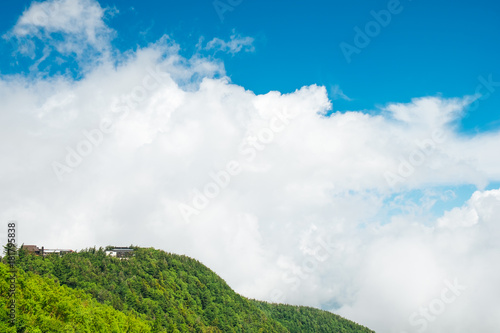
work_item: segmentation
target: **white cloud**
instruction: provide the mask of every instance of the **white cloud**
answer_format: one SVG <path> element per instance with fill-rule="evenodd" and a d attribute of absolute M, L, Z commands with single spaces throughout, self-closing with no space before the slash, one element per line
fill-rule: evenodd
<path fill-rule="evenodd" d="M 251 37 L 243 37 L 234 33 L 234 30 L 233 33 L 230 37 L 230 41 L 225 41 L 219 38 L 214 38 L 206 44 L 205 49 L 208 50 L 213 50 L 225 52 L 233 54 L 233 55 L 242 51 L 247 52 L 252 52 L 256 49 L 253 44 L 255 39 Z"/>
<path fill-rule="evenodd" d="M 498 319 L 490 320 L 492 313 L 498 313 L 500 307 L 494 297 L 500 290 L 496 282 L 500 277 L 500 270 L 492 268 L 500 253 L 500 247 L 495 243 L 500 231 L 498 220 L 500 212 L 500 190 L 476 191 L 469 201 L 462 207 L 455 208 L 438 219 L 435 227 L 423 227 L 415 224 L 393 223 L 374 231 L 366 251 L 366 259 L 360 267 L 358 274 L 365 278 L 357 285 L 358 295 L 350 304 L 346 304 L 337 312 L 362 322 L 375 329 L 386 332 L 468 332 L 476 330 L 483 332 L 494 332 L 500 323 Z M 454 283 L 455 279 L 461 287 L 460 296 L 445 305 L 445 312 L 437 315 L 430 310 L 431 320 L 424 326 L 422 322 L 426 315 L 419 312 L 433 304 L 433 300 L 441 298 L 448 281 Z M 413 313 L 413 323 L 421 323 L 412 325 L 409 320 Z"/>
<path fill-rule="evenodd" d="M 107 13 L 112 15 L 112 11 L 103 9 L 96 0 L 50 0 L 42 2 L 33 2 L 29 8 L 23 13 L 13 28 L 4 38 L 21 40 L 20 45 L 27 45 L 18 51 L 34 58 L 35 54 L 35 39 L 42 41 L 48 48 L 53 49 L 63 55 L 75 55 L 80 59 L 89 52 L 103 53 L 109 50 L 109 42 L 115 33 L 103 21 Z"/>
<path fill-rule="evenodd" d="M 400 103 L 388 105 L 387 109 L 392 115 L 397 120 L 410 124 L 414 126 L 418 125 L 427 126 L 433 128 L 442 126 L 456 119 L 464 109 L 464 107 L 474 100 L 468 97 L 461 99 L 445 99 L 434 97 L 435 98 L 418 99 L 414 99 L 411 104 L 404 104 Z"/>
<path fill-rule="evenodd" d="M 276 91 L 258 95 L 229 81 L 220 62 L 197 56 L 187 59 L 179 55 L 179 47 L 167 37 L 130 55 L 115 66 L 111 58 L 91 67 L 80 81 L 62 77 L 52 78 L 0 77 L 0 176 L 0 220 L 18 219 L 20 241 L 49 247 L 76 248 L 107 244 L 152 246 L 195 257 L 219 273 L 234 288 L 245 295 L 268 300 L 276 297 L 292 303 L 327 307 L 382 332 L 415 331 L 407 317 L 439 296 L 447 280 L 457 279 L 468 288 L 429 327 L 429 332 L 488 332 L 499 326 L 496 320 L 499 270 L 495 265 L 500 249 L 497 240 L 499 235 L 500 191 L 477 191 L 467 203 L 429 221 L 428 213 L 439 196 L 427 191 L 421 213 L 391 215 L 386 212 L 407 204 L 389 198 L 406 195 L 412 190 L 470 184 L 481 186 L 500 179 L 498 147 L 499 131 L 467 137 L 455 132 L 451 124 L 462 115 L 469 98 L 420 97 L 408 103 L 389 103 L 380 116 L 355 111 L 324 116 L 331 107 L 326 89 L 312 84 L 287 95 Z M 179 210 L 179 203 L 192 205 L 193 195 L 216 180 L 233 160 L 240 162 L 241 172 L 229 178 L 228 184 L 186 224 Z M 54 172 L 53 162 L 75 164 L 70 173 L 62 172 L 62 183 Z M 399 177 L 394 185 L 386 180 L 387 171 Z M 46 23 L 44 28 L 54 30 L 57 23 Z M 108 133 L 104 119 L 114 126 Z M 31 33 L 27 27 L 16 34 Z M 225 50 L 239 49 L 225 44 Z M 73 150 L 82 155 L 80 163 Z M 96 37 L 97 45 L 106 40 Z"/>

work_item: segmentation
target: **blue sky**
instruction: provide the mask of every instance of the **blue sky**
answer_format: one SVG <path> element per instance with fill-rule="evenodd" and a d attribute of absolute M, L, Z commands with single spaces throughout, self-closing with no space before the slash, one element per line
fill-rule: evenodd
<path fill-rule="evenodd" d="M 498 150 L 500 139 L 500 5 L 489 1 L 315 1 L 273 2 L 242 0 L 192 1 L 24 0 L 5 3 L 0 14 L 0 220 L 18 220 L 20 242 L 53 248 L 81 249 L 91 246 L 151 246 L 197 258 L 223 277 L 236 291 L 247 297 L 319 307 L 338 313 L 381 332 L 421 332 L 425 325 L 431 332 L 496 332 L 500 324 L 489 316 L 500 311 L 498 300 L 500 271 L 495 264 L 500 254 L 500 157 Z M 432 323 L 421 312 L 422 306 L 436 304 L 452 282 L 465 284 L 468 288 Z"/>
<path fill-rule="evenodd" d="M 445 97 L 458 97 L 475 94 L 481 77 L 487 79 L 491 74 L 493 82 L 500 82 L 499 57 L 500 5 L 490 1 L 400 1 L 397 14 L 392 14 L 390 23 L 379 32 L 359 54 L 352 54 L 349 65 L 339 46 L 343 41 L 354 46 L 355 26 L 365 29 L 367 23 L 374 20 L 371 11 L 379 12 L 387 9 L 389 1 L 295 1 L 290 3 L 262 1 L 232 1 L 234 5 L 221 1 L 233 10 L 222 11 L 222 21 L 212 1 L 138 1 L 127 0 L 118 2 L 100 1 L 103 7 L 115 8 L 119 11 L 107 20 L 108 25 L 119 33 L 112 43 L 121 51 L 134 50 L 138 46 L 144 46 L 168 33 L 182 47 L 185 54 L 192 53 L 199 38 L 228 37 L 234 29 L 238 34 L 255 38 L 255 52 L 234 55 L 216 54 L 224 60 L 227 72 L 233 82 L 257 93 L 272 91 L 291 92 L 302 86 L 315 83 L 329 87 L 338 86 L 352 101 L 334 100 L 334 110 L 373 110 L 389 102 L 408 102 L 414 97 L 438 95 Z M 498 113 L 500 98 L 498 83 L 493 91 L 483 88 L 483 95 L 489 94 L 457 124 L 462 132 L 473 133 L 500 128 Z M 29 6 L 30 0 L 6 3 L 1 14 L 0 29 L 5 33 L 14 25 L 20 13 Z M 20 59 L 22 66 L 12 66 L 12 59 L 3 57 L 0 69 L 4 74 L 26 70 L 30 63 Z M 12 44 L 2 41 L 2 54 L 12 52 Z"/>

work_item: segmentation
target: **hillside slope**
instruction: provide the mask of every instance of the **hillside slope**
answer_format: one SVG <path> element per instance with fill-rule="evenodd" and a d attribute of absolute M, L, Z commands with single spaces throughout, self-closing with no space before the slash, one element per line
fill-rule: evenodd
<path fill-rule="evenodd" d="M 366 328 L 332 313 L 314 308 L 302 306 L 297 306 L 281 304 L 272 304 L 260 301 L 254 301 L 255 304 L 271 318 L 278 321 L 292 333 L 338 332 L 346 333 L 349 332 L 374 332 Z"/>
<path fill-rule="evenodd" d="M 117 333 L 128 332 L 132 333 L 151 332 L 150 325 L 146 320 L 138 318 L 133 315 L 127 315 L 116 310 L 110 306 L 101 304 L 84 292 L 60 285 L 52 279 L 44 278 L 32 273 L 26 273 L 20 270 L 16 273 L 17 277 L 16 298 L 17 310 L 16 327 L 10 325 L 7 309 L 9 297 L 9 285 L 8 280 L 11 275 L 8 267 L 0 262 L 0 332 L 5 333 L 25 332 L 36 333 L 49 332 L 53 333 L 62 332 L 113 332 Z"/>
<path fill-rule="evenodd" d="M 135 256 L 127 260 L 119 260 L 105 255 L 105 250 L 92 248 L 76 253 L 72 253 L 62 256 L 50 255 L 44 258 L 28 254 L 22 250 L 19 255 L 18 267 L 23 270 L 36 273 L 48 279 L 55 279 L 62 285 L 86 292 L 99 302 L 110 306 L 127 316 L 142 318 L 148 322 L 151 332 L 293 332 L 296 327 L 312 326 L 315 332 L 332 332 L 331 327 L 345 327 L 350 330 L 338 330 L 338 332 L 373 332 L 365 328 L 333 314 L 300 307 L 301 311 L 290 318 L 283 320 L 283 313 L 289 313 L 289 307 L 280 305 L 270 305 L 249 300 L 237 294 L 216 274 L 196 260 L 154 249 L 135 248 Z M 321 324 L 313 325 L 316 319 Z"/>

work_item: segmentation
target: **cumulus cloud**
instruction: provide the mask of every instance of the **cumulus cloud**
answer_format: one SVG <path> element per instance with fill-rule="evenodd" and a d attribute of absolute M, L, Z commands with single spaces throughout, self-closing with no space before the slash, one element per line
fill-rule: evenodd
<path fill-rule="evenodd" d="M 365 278 L 357 283 L 357 294 L 355 298 L 341 307 L 338 312 L 344 315 L 361 321 L 374 328 L 386 332 L 467 332 L 477 330 L 484 332 L 495 332 L 500 322 L 496 319 L 490 319 L 493 313 L 498 313 L 500 307 L 493 296 L 500 291 L 496 282 L 500 277 L 500 271 L 491 267 L 499 255 L 500 248 L 494 243 L 499 233 L 498 214 L 500 214 L 500 190 L 476 191 L 464 206 L 452 209 L 439 218 L 433 226 L 427 227 L 417 224 L 408 224 L 403 219 L 369 231 L 372 235 L 371 240 L 366 250 L 359 274 Z"/>
<path fill-rule="evenodd" d="M 454 280 L 467 288 L 452 303 L 446 303 L 446 311 L 427 322 L 429 332 L 488 332 L 499 326 L 496 320 L 499 270 L 494 264 L 499 254 L 497 217 L 500 213 L 500 190 L 484 191 L 484 185 L 500 180 L 499 131 L 465 137 L 454 130 L 453 121 L 461 117 L 470 98 L 419 97 L 408 102 L 388 103 L 377 116 L 360 111 L 330 113 L 333 107 L 325 88 L 311 84 L 286 95 L 276 91 L 260 95 L 230 82 L 221 62 L 198 55 L 186 59 L 179 54 L 179 46 L 167 37 L 127 55 L 116 67 L 112 58 L 95 63 L 79 81 L 64 77 L 38 78 L 19 76 L 0 77 L 0 156 L 0 220 L 19 220 L 19 241 L 46 246 L 77 249 L 94 245 L 129 245 L 152 246 L 195 257 L 214 269 L 237 291 L 249 297 L 324 307 L 383 332 L 416 332 L 423 324 L 412 325 L 408 319 L 422 320 L 419 307 L 429 307 Z M 428 194 L 421 213 L 405 214 L 404 203 L 394 199 L 414 191 L 473 183 L 480 189 L 464 204 L 429 220 L 428 213 L 440 196 Z M 85 8 L 94 8 L 103 18 L 94 1 Z M 93 26 L 108 29 L 101 21 Z M 388 213 L 402 207 L 400 214 Z"/>
<path fill-rule="evenodd" d="M 109 43 L 115 32 L 107 26 L 103 20 L 105 16 L 113 14 L 112 10 L 102 8 L 98 2 L 93 0 L 51 0 L 42 2 L 33 2 L 29 8 L 21 15 L 16 24 L 3 38 L 17 41 L 19 47 L 17 51 L 34 59 L 37 55 L 37 40 L 43 44 L 43 54 L 37 62 L 45 60 L 50 52 L 55 51 L 64 56 L 72 55 L 81 60 L 86 56 L 106 53 L 109 49 Z"/>

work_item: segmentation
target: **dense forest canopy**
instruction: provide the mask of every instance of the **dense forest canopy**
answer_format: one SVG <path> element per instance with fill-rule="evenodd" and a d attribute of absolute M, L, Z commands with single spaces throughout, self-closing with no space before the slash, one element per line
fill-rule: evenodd
<path fill-rule="evenodd" d="M 63 255 L 36 256 L 21 248 L 16 265 L 17 269 L 17 314 L 16 327 L 8 326 L 7 307 L 9 271 L 5 257 L 0 265 L 1 332 L 373 332 L 368 329 L 343 318 L 328 312 L 310 308 L 267 303 L 248 299 L 237 294 L 217 275 L 198 261 L 186 256 L 177 255 L 154 249 L 133 247 L 134 255 L 129 259 L 121 259 L 108 256 L 103 248 L 91 248 Z"/>

